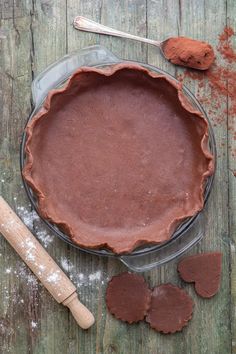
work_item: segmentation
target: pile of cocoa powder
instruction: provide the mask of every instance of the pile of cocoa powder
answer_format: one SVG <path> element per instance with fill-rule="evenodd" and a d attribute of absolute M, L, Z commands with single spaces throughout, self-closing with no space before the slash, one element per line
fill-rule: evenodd
<path fill-rule="evenodd" d="M 235 126 L 236 114 L 236 66 L 234 65 L 236 62 L 236 53 L 233 49 L 231 39 L 234 34 L 234 30 L 230 27 L 225 27 L 223 31 L 218 37 L 219 41 L 217 47 L 217 57 L 211 68 L 206 71 L 187 70 L 182 74 L 178 76 L 179 80 L 184 82 L 189 78 L 198 82 L 197 97 L 199 101 L 203 104 L 203 107 L 207 108 L 207 112 L 214 127 L 216 127 L 225 123 L 225 114 L 228 114 L 229 119 L 228 122 L 228 126 L 229 134 L 232 134 L 234 140 L 236 140 L 236 130 Z M 229 145 L 229 150 L 233 157 L 236 157 L 236 149 Z M 224 103 L 226 108 L 222 112 L 221 108 Z M 206 92 L 210 93 L 206 96 Z M 205 89 L 210 88 L 210 91 Z"/>

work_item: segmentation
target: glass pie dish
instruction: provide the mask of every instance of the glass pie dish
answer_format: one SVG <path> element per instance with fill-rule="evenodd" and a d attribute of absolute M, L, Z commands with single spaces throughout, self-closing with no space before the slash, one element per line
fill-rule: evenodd
<path fill-rule="evenodd" d="M 117 258 L 132 270 L 137 271 L 144 271 L 167 262 L 175 258 L 180 255 L 191 247 L 203 237 L 201 217 L 203 217 L 204 208 L 202 211 L 191 217 L 183 221 L 177 228 L 170 239 L 166 242 L 156 245 L 144 245 L 127 254 L 118 255 L 106 249 L 94 249 L 82 247 L 75 244 L 68 235 L 59 230 L 57 226 L 44 219 L 43 220 L 50 229 L 59 237 L 66 242 L 81 250 L 100 256 L 108 256 Z M 49 91 L 62 86 L 67 80 L 79 67 L 83 66 L 101 68 L 109 67 L 116 64 L 124 62 L 123 60 L 117 57 L 105 48 L 100 46 L 94 46 L 85 48 L 78 52 L 64 57 L 49 67 L 34 80 L 32 86 L 32 92 L 34 109 L 26 124 L 34 117 L 41 107 Z M 208 119 L 200 104 L 187 88 L 183 87 L 183 92 L 194 108 L 201 112 L 206 119 Z M 38 212 L 37 200 L 32 190 L 23 177 L 23 182 L 28 196 L 34 209 Z M 142 63 L 133 62 L 151 71 L 160 75 L 164 75 L 173 81 L 178 81 L 167 73 L 155 67 Z M 20 157 L 21 171 L 23 170 L 26 159 L 25 155 L 26 133 L 24 131 L 22 139 Z M 214 157 L 216 158 L 215 144 L 213 132 L 209 120 L 209 149 Z M 204 202 L 206 203 L 210 193 L 214 176 L 214 174 L 207 178 L 205 185 L 204 198 Z"/>

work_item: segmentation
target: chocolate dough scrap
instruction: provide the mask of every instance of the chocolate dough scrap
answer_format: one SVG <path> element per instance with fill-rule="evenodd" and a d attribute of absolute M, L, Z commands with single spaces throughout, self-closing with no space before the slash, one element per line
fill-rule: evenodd
<path fill-rule="evenodd" d="M 189 282 L 195 282 L 195 289 L 198 295 L 204 298 L 209 298 L 213 296 L 218 292 L 220 285 L 221 269 L 222 257 L 222 253 L 218 252 L 214 252 L 212 253 L 204 253 L 191 256 L 185 258 L 181 260 L 178 264 L 178 269 L 180 276 L 184 281 Z"/>
<path fill-rule="evenodd" d="M 151 301 L 150 307 L 147 315 L 146 320 L 150 325 L 154 329 L 159 332 L 162 332 L 166 334 L 170 333 L 174 333 L 182 330 L 184 326 L 187 326 L 189 320 L 191 319 L 193 310 L 193 302 L 190 296 L 182 289 L 178 287 L 171 284 L 162 284 L 154 288 L 152 292 Z"/>
<path fill-rule="evenodd" d="M 137 322 L 143 320 L 146 314 L 150 304 L 151 292 L 144 278 L 140 275 L 132 273 L 123 273 L 112 277 L 108 284 L 106 294 L 106 301 L 107 307 L 110 313 L 114 315 L 118 319 L 131 323 Z"/>

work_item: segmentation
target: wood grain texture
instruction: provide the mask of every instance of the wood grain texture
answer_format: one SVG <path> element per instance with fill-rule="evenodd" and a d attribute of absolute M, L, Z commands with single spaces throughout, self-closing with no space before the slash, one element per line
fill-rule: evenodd
<path fill-rule="evenodd" d="M 33 0 L 31 12 L 31 32 L 32 50 L 31 54 L 32 68 L 32 80 L 50 64 L 62 56 L 66 54 L 67 43 L 66 34 L 66 1 L 53 1 L 49 0 L 35 1 Z M 47 353 L 47 351 L 54 353 L 66 353 L 69 344 L 68 331 L 68 310 L 62 306 L 57 304 L 48 294 L 46 290 L 42 288 L 39 298 L 40 306 L 32 306 L 32 312 L 36 311 L 37 315 L 34 321 L 40 325 L 32 330 L 33 343 L 31 351 L 35 353 Z M 68 249 L 66 245 L 56 238 L 54 238 L 53 243 L 50 243 L 47 250 L 57 263 L 62 258 L 67 258 Z M 41 230 L 45 230 L 45 226 L 38 220 L 36 227 Z M 59 337 L 56 333 L 60 333 Z"/>
<path fill-rule="evenodd" d="M 232 353 L 235 354 L 236 352 L 236 216 L 236 174 L 234 174 L 236 171 L 236 141 L 235 137 L 236 127 L 236 114 L 230 113 L 230 108 L 232 108 L 233 102 L 229 97 L 228 100 L 228 124 L 234 128 L 228 131 L 228 166 L 229 188 L 229 227 L 230 243 L 231 259 L 230 257 L 231 265 L 231 277 L 230 281 L 231 287 L 231 317 L 232 325 L 231 323 L 232 345 Z M 227 25 L 235 29 L 236 27 L 236 2 L 232 0 L 227 1 Z M 232 39 L 233 46 L 236 48 L 236 40 L 235 35 Z M 236 72 L 236 65 L 234 62 L 234 69 Z"/>
<path fill-rule="evenodd" d="M 206 220 L 204 224 L 204 238 L 194 251 L 208 251 L 220 250 L 223 254 L 223 262 L 221 291 L 210 301 L 202 300 L 194 294 L 197 309 L 192 324 L 192 328 L 187 328 L 195 333 L 204 328 L 206 329 L 206 335 L 196 336 L 186 335 L 186 346 L 191 348 L 190 353 L 210 353 L 231 353 L 231 334 L 230 311 L 229 301 L 230 297 L 230 280 L 229 276 L 230 264 L 229 256 L 228 197 L 227 150 L 227 116 L 224 112 L 227 106 L 227 99 L 221 96 L 220 108 L 215 112 L 211 104 L 203 105 L 210 120 L 213 124 L 218 114 L 222 116 L 222 123 L 214 128 L 217 147 L 217 168 L 215 180 L 211 196 L 206 209 Z M 180 35 L 188 35 L 191 37 L 208 41 L 216 48 L 218 43 L 218 35 L 222 32 L 225 25 L 226 11 L 225 2 L 216 2 L 210 6 L 206 6 L 206 1 L 200 1 L 196 2 L 180 2 L 180 12 L 181 16 L 178 23 Z M 198 83 L 189 79 L 186 83 L 193 93 L 197 95 Z M 211 91 L 208 86 L 204 86 L 203 96 L 211 97 Z M 220 59 L 217 52 L 217 61 L 220 61 Z M 207 323 L 215 324 L 207 327 Z M 225 142 L 224 146 L 221 142 Z"/>
<path fill-rule="evenodd" d="M 0 98 L 1 102 L 0 107 L 0 171 L 1 179 L 0 192 L 12 206 L 16 206 L 16 197 L 21 200 L 22 205 L 28 204 L 21 186 L 21 180 L 19 168 L 19 147 L 20 137 L 25 119 L 30 112 L 31 61 L 30 60 L 31 43 L 30 26 L 31 21 L 30 14 L 30 8 L 27 2 L 22 1 L 15 9 L 12 2 L 5 2 L 1 5 L 4 7 L 1 16 L 1 25 L 0 54 L 1 60 L 0 73 L 1 91 Z M 32 304 L 35 298 L 31 294 L 36 291 L 34 285 L 28 288 L 21 281 L 13 272 L 6 274 L 6 270 L 16 269 L 18 264 L 19 260 L 12 248 L 0 237 L 0 258 L 1 278 L 0 282 L 1 292 L 0 317 L 0 347 L 3 353 L 12 352 L 12 354 L 17 347 L 20 353 L 27 352 L 31 345 L 29 330 L 29 309 L 27 304 Z M 23 296 L 25 303 L 18 302 Z"/>
<path fill-rule="evenodd" d="M 205 40 L 216 46 L 218 41 L 217 37 L 227 23 L 236 28 L 235 18 L 236 10 L 235 1 L 173 0 L 56 0 L 13 0 L 0 2 L 0 182 L 0 192 L 19 213 L 30 213 L 35 234 L 50 238 L 47 249 L 58 264 L 62 265 L 76 286 L 82 302 L 91 309 L 96 318 L 96 323 L 88 332 L 79 329 L 68 310 L 54 301 L 23 266 L 16 254 L 0 236 L 0 353 L 23 354 L 27 353 L 108 354 L 144 354 L 225 354 L 236 353 L 236 326 L 235 317 L 236 295 L 236 263 L 235 259 L 236 225 L 236 195 L 235 178 L 231 171 L 236 170 L 235 159 L 232 155 L 232 149 L 236 147 L 233 135 L 227 133 L 227 123 L 235 118 L 222 113 L 231 104 L 229 100 L 222 98 L 221 109 L 210 114 L 211 106 L 204 106 L 213 122 L 217 114 L 222 114 L 223 123 L 214 127 L 218 150 L 218 162 L 216 178 L 212 195 L 207 206 L 202 227 L 205 235 L 204 240 L 189 253 L 195 253 L 199 251 L 219 250 L 223 251 L 223 264 L 222 283 L 220 292 L 212 300 L 201 300 L 194 292 L 192 286 L 182 283 L 177 275 L 176 267 L 177 261 L 143 274 L 151 286 L 164 282 L 170 282 L 184 286 L 194 299 L 196 305 L 193 319 L 183 332 L 168 336 L 161 335 L 150 329 L 147 324 L 142 323 L 130 326 L 116 320 L 107 312 L 104 297 L 107 281 L 111 276 L 126 269 L 116 260 L 95 257 L 78 251 L 68 246 L 50 234 L 41 221 L 33 217 L 21 183 L 18 159 L 19 141 L 26 119 L 31 110 L 30 87 L 32 79 L 52 62 L 64 55 L 90 45 L 100 43 L 122 58 L 137 60 L 153 64 L 177 76 L 183 70 L 173 66 L 162 58 L 157 48 L 118 38 L 111 38 L 77 31 L 72 28 L 73 16 L 82 15 L 121 30 L 155 39 L 161 39 L 174 35 L 186 35 Z M 197 94 L 197 83 L 189 79 L 185 83 L 193 92 Z M 211 96 L 210 90 L 207 86 L 203 94 Z"/>

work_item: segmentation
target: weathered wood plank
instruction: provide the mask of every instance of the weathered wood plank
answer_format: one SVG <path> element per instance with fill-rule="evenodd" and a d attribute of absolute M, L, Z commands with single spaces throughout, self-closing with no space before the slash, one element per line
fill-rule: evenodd
<path fill-rule="evenodd" d="M 235 100 L 228 98 L 228 158 L 229 164 L 228 168 L 229 182 L 228 189 L 229 187 L 229 233 L 230 239 L 231 261 L 231 323 L 232 345 L 232 353 L 236 354 L 236 215 L 236 148 L 236 116 L 235 112 L 232 112 L 233 104 L 235 108 Z M 227 25 L 232 27 L 236 31 L 236 2 L 232 0 L 227 0 Z M 236 38 L 234 35 L 231 39 L 233 46 L 234 50 L 236 50 Z M 236 63 L 230 65 L 236 73 Z"/>
<path fill-rule="evenodd" d="M 31 7 L 31 0 L 1 0 L 0 5 L 0 19 L 11 19 L 16 18 L 25 17 Z"/>
<path fill-rule="evenodd" d="M 228 200 L 227 145 L 220 145 L 226 139 L 227 117 L 215 130 L 218 146 L 218 170 L 212 197 L 208 204 L 206 214 L 208 218 L 203 225 L 206 237 L 192 252 L 199 250 L 220 250 L 224 253 L 223 274 L 221 292 L 213 299 L 208 301 L 199 299 L 194 292 L 192 286 L 181 283 L 177 275 L 175 262 L 143 274 L 152 286 L 162 282 L 170 282 L 183 285 L 196 301 L 194 317 L 189 326 L 181 333 L 170 336 L 163 336 L 150 329 L 145 323 L 130 326 L 116 320 L 106 312 L 104 295 L 108 278 L 126 269 L 118 261 L 104 259 L 77 251 L 54 238 L 52 242 L 46 242 L 45 236 L 52 237 L 36 217 L 28 214 L 30 209 L 21 185 L 18 161 L 19 137 L 26 118 L 30 111 L 30 85 L 32 76 L 36 75 L 52 62 L 65 54 L 89 45 L 101 43 L 118 55 L 124 58 L 145 61 L 160 67 L 174 74 L 180 73 L 182 69 L 176 69 L 162 57 L 156 48 L 130 41 L 80 32 L 73 29 L 72 24 L 74 16 L 80 14 L 114 27 L 132 33 L 159 39 L 178 34 L 208 40 L 213 44 L 217 44 L 217 34 L 222 31 L 226 20 L 226 8 L 224 2 L 185 1 L 141 0 L 133 1 L 71 0 L 54 2 L 49 0 L 31 1 L 19 1 L 10 1 L 1 3 L 1 23 L 0 38 L 6 34 L 6 39 L 0 39 L 0 90 L 0 116 L 4 118 L 0 120 L 0 176 L 5 182 L 1 183 L 0 191 L 13 206 L 24 207 L 19 212 L 34 228 L 34 232 L 47 244 L 49 253 L 61 264 L 77 286 L 81 300 L 93 311 L 96 317 L 96 324 L 87 332 L 80 330 L 66 309 L 56 303 L 23 266 L 19 259 L 1 237 L 0 242 L 0 289 L 0 336 L 0 349 L 13 354 L 38 353 L 92 353 L 131 353 L 174 354 L 231 353 L 230 317 L 229 250 L 229 232 L 231 232 L 232 272 L 232 320 L 233 348 L 235 353 L 235 305 L 236 301 L 235 278 L 235 208 L 235 178 L 229 170 L 230 202 L 229 220 L 227 206 Z M 235 26 L 234 20 L 235 4 L 233 0 L 228 0 L 227 14 L 230 18 L 230 23 Z M 193 92 L 197 93 L 197 83 L 190 80 L 186 82 Z M 236 169 L 234 157 L 229 154 L 229 169 Z M 229 143 L 235 147 L 234 137 L 229 134 Z M 226 107 L 227 101 L 222 99 L 221 106 L 222 112 Z M 209 112 L 211 107 L 204 108 Z M 204 94 L 209 95 L 209 89 Z"/>
<path fill-rule="evenodd" d="M 110 0 L 108 3 L 104 2 L 101 11 L 101 23 L 102 23 L 107 25 L 132 34 L 136 34 L 145 37 L 147 29 L 146 26 L 146 1 L 142 0 L 130 1 L 124 0 L 120 1 Z M 124 59 L 135 60 L 143 62 L 146 62 L 147 56 L 147 47 L 145 44 L 129 40 L 107 36 L 101 36 L 100 43 L 109 49 L 115 54 Z"/>
<path fill-rule="evenodd" d="M 34 52 L 33 55 L 33 72 L 35 77 L 50 64 L 66 54 L 67 50 L 67 43 L 66 36 L 67 38 L 66 1 L 58 1 L 42 0 L 40 1 L 33 1 L 32 25 L 33 47 Z"/>
<path fill-rule="evenodd" d="M 40 1 L 33 1 L 31 30 L 32 34 L 32 74 L 34 78 L 49 65 L 56 60 L 65 55 L 67 50 L 66 33 L 66 1 L 58 1 L 42 0 Z M 32 351 L 34 353 L 66 353 L 69 345 L 68 324 L 68 313 L 67 309 L 57 304 L 43 288 L 39 295 L 39 307 L 37 317 L 37 327 L 34 332 L 35 336 Z M 55 237 L 48 245 L 47 250 L 58 263 L 63 259 L 67 259 L 67 245 Z M 36 235 L 41 233 L 44 238 L 51 235 L 38 219 L 34 224 Z"/>
<path fill-rule="evenodd" d="M 183 340 L 190 353 L 231 353 L 229 300 L 230 296 L 229 280 L 229 271 L 230 267 L 228 254 L 229 250 L 228 219 L 228 191 L 227 160 L 225 157 L 227 154 L 227 144 L 220 145 L 226 139 L 227 123 L 227 116 L 224 112 L 227 103 L 225 98 L 221 97 L 220 109 L 215 112 L 211 113 L 212 105 L 204 105 L 212 124 L 217 115 L 222 115 L 222 123 L 214 128 L 218 151 L 217 169 L 215 182 L 211 196 L 206 209 L 206 219 L 203 225 L 204 238 L 194 251 L 222 250 L 223 254 L 222 284 L 220 293 L 210 301 L 205 301 L 193 294 L 196 304 L 196 309 L 194 315 L 194 319 L 186 331 Z M 218 41 L 218 34 L 221 33 L 225 24 L 226 11 L 224 2 L 207 4 L 203 1 L 190 1 L 188 2 L 180 2 L 180 8 L 178 26 L 180 35 L 187 35 L 191 37 L 208 41 L 216 48 Z M 186 83 L 189 88 L 197 95 L 198 83 L 190 79 Z M 201 337 L 191 335 L 191 333 L 197 333 L 201 327 L 206 329 L 205 335 L 202 331 Z M 202 95 L 209 97 L 212 92 L 205 86 L 203 90 Z M 212 323 L 208 328 L 207 323 Z M 183 71 L 178 68 L 178 72 Z"/>
<path fill-rule="evenodd" d="M 19 168 L 19 145 L 23 124 L 30 111 L 30 96 L 31 74 L 30 54 L 31 48 L 30 23 L 31 23 L 30 12 L 30 8 L 27 2 L 21 1 L 16 8 L 9 2 L 1 3 L 4 7 L 4 14 L 1 14 L 4 19 L 1 20 L 1 28 L 0 51 L 1 55 L 0 78 L 0 87 L 1 91 L 0 98 L 0 182 L 0 192 L 16 209 L 19 200 L 22 206 L 27 206 L 25 195 L 21 187 L 21 180 Z M 31 297 L 31 291 L 26 287 L 24 282 L 17 272 L 19 262 L 19 258 L 3 238 L 0 236 L 0 282 L 1 286 L 0 293 L 1 302 L 0 309 L 0 348 L 3 353 L 15 353 L 18 351 L 22 353 L 27 353 L 29 348 L 28 337 L 29 329 L 28 302 Z"/>
<path fill-rule="evenodd" d="M 92 19 L 95 21 L 100 21 L 101 7 L 102 9 L 103 4 L 102 0 L 93 0 L 95 1 L 90 0 L 86 1 L 80 0 L 79 1 L 73 0 L 67 0 L 67 38 L 68 52 L 70 53 L 78 50 L 85 47 L 99 43 L 99 36 L 95 34 L 78 31 L 73 28 L 73 21 L 76 15 L 82 15 Z"/>

